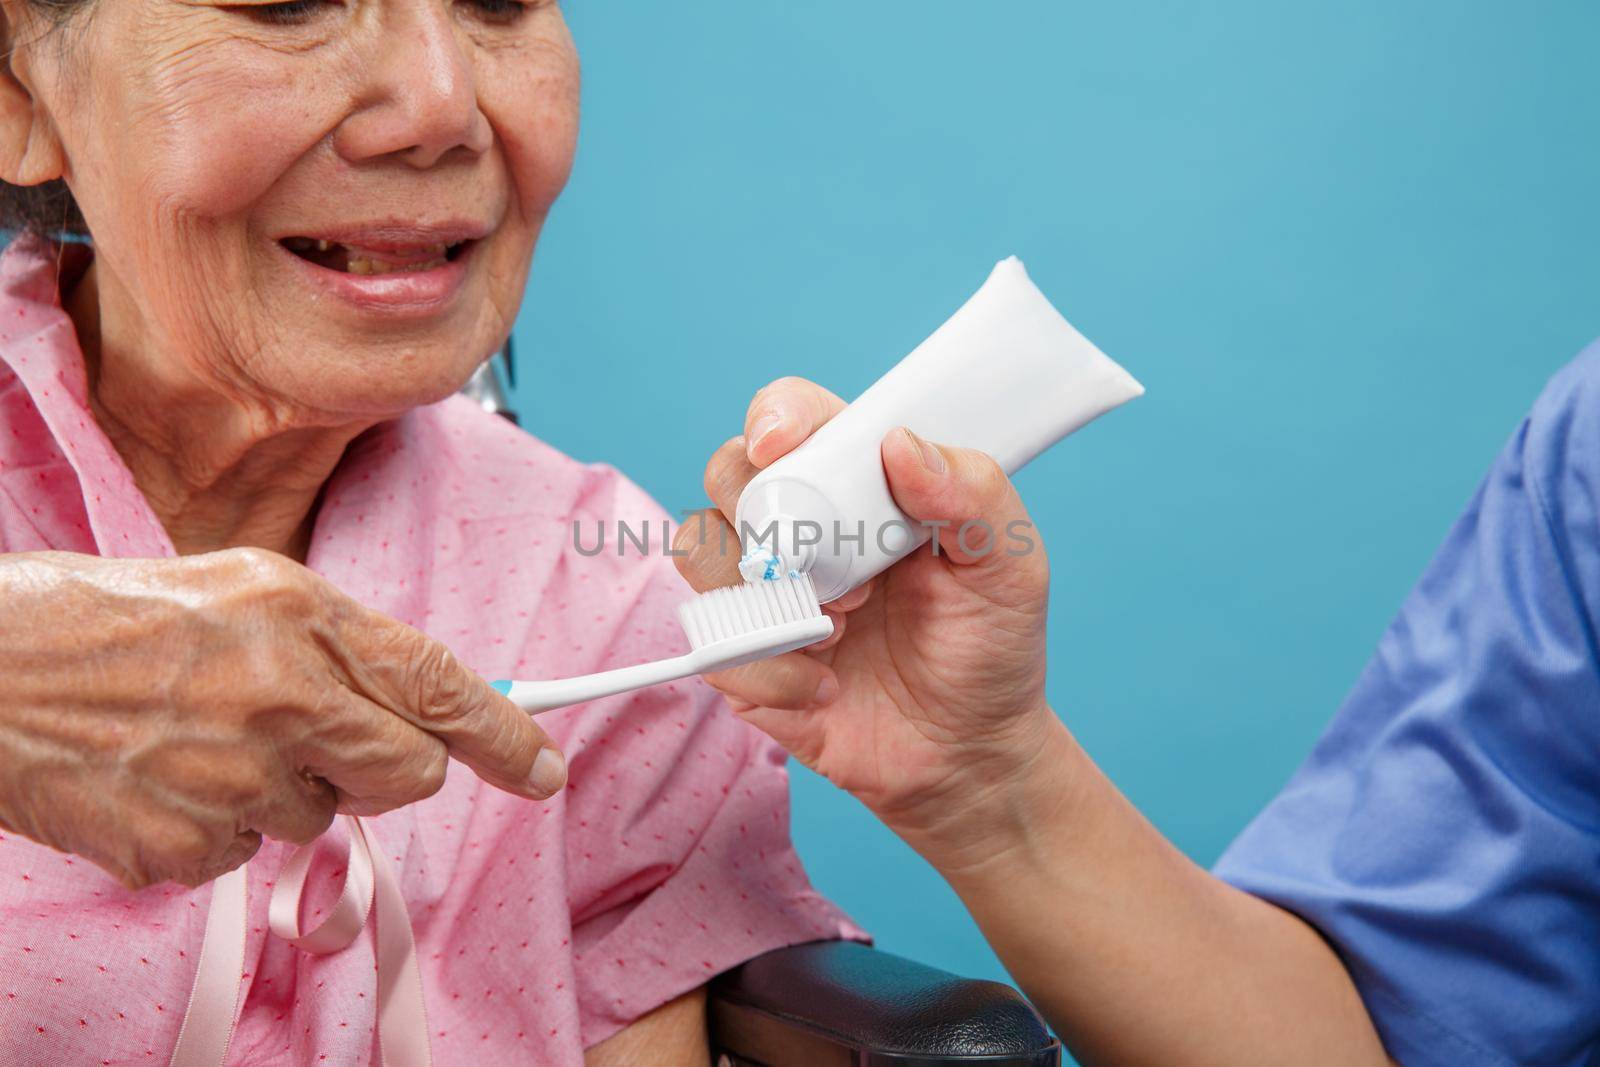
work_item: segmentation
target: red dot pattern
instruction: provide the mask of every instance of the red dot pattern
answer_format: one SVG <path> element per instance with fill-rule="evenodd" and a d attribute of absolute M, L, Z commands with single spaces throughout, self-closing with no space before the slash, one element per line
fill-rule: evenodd
<path fill-rule="evenodd" d="M 581 1064 L 583 1049 L 721 970 L 783 943 L 862 934 L 809 886 L 788 838 L 786 776 L 780 751 L 726 711 L 719 696 L 696 680 L 602 700 L 540 718 L 569 755 L 570 787 L 545 804 L 520 800 L 487 787 L 457 765 L 436 797 L 370 821 L 399 874 L 417 939 L 435 1062 Z M 583 465 L 455 398 L 374 430 L 354 445 L 328 485 L 307 564 L 365 603 L 429 632 L 485 677 L 559 677 L 676 653 L 685 648 L 673 609 L 688 592 L 659 548 L 665 514 L 634 485 L 605 465 Z M 0 1063 L 154 1064 L 168 1059 L 188 1000 L 210 892 L 167 885 L 129 893 L 89 863 L 5 833 L 0 836 Z M 172 555 L 173 546 L 85 403 L 82 357 L 56 294 L 56 249 L 23 237 L 0 255 L 0 552 L 53 548 L 135 558 Z M 372 1063 L 376 984 L 370 933 L 341 954 L 313 957 L 267 935 L 266 901 L 289 848 L 269 841 L 250 865 L 250 917 L 242 1005 L 229 1063 Z M 596 522 L 652 526 L 653 552 L 581 556 L 571 548 L 575 521 L 591 545 Z M 343 875 L 340 827 L 319 843 L 304 907 L 309 918 L 333 905 Z M 66 250 L 69 271 L 84 253 Z"/>

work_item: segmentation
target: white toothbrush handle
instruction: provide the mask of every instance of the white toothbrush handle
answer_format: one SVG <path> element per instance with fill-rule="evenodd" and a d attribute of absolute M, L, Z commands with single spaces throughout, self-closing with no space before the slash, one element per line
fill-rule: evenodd
<path fill-rule="evenodd" d="M 824 614 L 722 639 L 675 657 L 572 678 L 549 680 L 492 682 L 493 687 L 530 714 L 584 702 L 693 675 L 723 670 L 802 648 L 827 638 L 833 631 L 833 621 Z"/>
<path fill-rule="evenodd" d="M 701 668 L 702 657 L 692 652 L 680 656 L 567 679 L 503 682 L 494 684 L 525 712 L 536 713 L 575 704 L 697 674 Z"/>

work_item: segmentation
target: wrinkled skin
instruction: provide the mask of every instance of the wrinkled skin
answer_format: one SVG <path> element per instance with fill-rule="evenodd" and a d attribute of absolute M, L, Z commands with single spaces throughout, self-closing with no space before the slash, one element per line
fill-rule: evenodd
<path fill-rule="evenodd" d="M 301 567 L 322 486 L 352 439 L 375 424 L 451 394 L 505 337 L 519 305 L 538 233 L 571 168 L 578 120 L 578 60 L 558 7 L 546 0 L 329 0 L 291 5 L 213 0 L 95 0 L 56 25 L 28 0 L 0 0 L 10 65 L 0 74 L 0 179 L 25 186 L 64 177 L 94 238 L 94 263 L 63 298 L 85 352 L 91 407 L 183 558 L 168 561 L 102 560 L 56 554 L 0 556 L 0 825 L 94 861 L 132 887 L 170 879 L 194 885 L 245 862 L 263 835 L 303 842 L 325 827 L 335 809 L 372 814 L 421 798 L 438 788 L 447 755 L 462 759 L 492 784 L 541 798 L 564 783 L 564 763 L 543 730 L 421 634 L 362 609 Z M 328 296 L 280 240 L 389 225 L 469 228 L 479 235 L 457 292 L 436 305 L 372 307 Z"/>
<path fill-rule="evenodd" d="M 158 383 L 238 419 L 301 428 L 389 417 L 450 394 L 506 336 L 520 304 L 537 235 L 570 170 L 577 129 L 577 58 L 557 7 L 542 2 L 505 25 L 468 0 L 356 0 L 320 4 L 300 23 L 277 26 L 249 17 L 242 5 L 198 0 L 99 0 L 88 16 L 32 49 L 14 68 L 48 110 L 52 130 L 36 133 L 30 153 L 66 176 L 95 239 L 93 279 L 105 345 L 118 352 L 101 370 L 99 401 L 114 409 Z M 285 234 L 314 234 L 333 224 L 385 219 L 424 223 L 461 218 L 490 225 L 464 294 L 447 312 L 427 318 L 373 316 L 309 295 L 284 266 L 275 241 Z"/>
<path fill-rule="evenodd" d="M 989 551 L 981 534 L 970 534 L 964 552 L 957 533 L 965 520 L 982 519 L 998 532 L 1028 515 L 1005 473 L 984 453 L 921 441 L 902 428 L 882 441 L 882 459 L 894 499 L 913 520 L 950 521 L 938 534 L 938 555 L 927 546 L 827 607 L 836 629 L 825 643 L 710 677 L 742 713 L 812 768 L 853 794 L 915 844 L 949 828 L 963 841 L 940 840 L 942 851 L 984 847 L 983 797 L 1041 749 L 1041 739 L 1057 722 L 1044 697 L 1048 562 L 1035 534 L 1030 550 L 1000 537 Z M 679 529 L 679 570 L 698 590 L 738 582 L 735 510 L 740 491 L 757 472 L 793 449 L 845 406 L 838 397 L 812 382 L 786 377 L 761 390 L 749 406 L 745 433 L 720 447 L 707 465 L 704 484 L 715 509 Z"/>
<path fill-rule="evenodd" d="M 369 815 L 425 798 L 442 786 L 449 755 L 461 759 L 493 783 L 534 798 L 548 796 L 563 784 L 560 768 L 537 767 L 525 717 L 502 715 L 502 699 L 484 681 L 461 669 L 442 645 L 345 597 L 325 581 L 276 553 L 239 548 L 180 560 L 127 563 L 67 553 L 12 554 L 0 570 L 0 676 L 8 680 L 0 702 L 0 824 L 43 843 L 84 856 L 135 888 L 168 879 L 195 886 L 247 861 L 266 836 L 303 844 L 325 831 L 336 811 Z"/>

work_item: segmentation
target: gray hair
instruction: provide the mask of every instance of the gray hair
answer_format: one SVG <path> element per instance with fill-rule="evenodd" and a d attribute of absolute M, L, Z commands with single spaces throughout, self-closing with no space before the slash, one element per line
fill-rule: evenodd
<path fill-rule="evenodd" d="M 63 180 L 55 179 L 38 185 L 22 186 L 0 181 L 0 230 L 12 233 L 30 232 L 44 236 L 87 236 L 87 225 L 73 196 Z M 54 29 L 62 28 L 89 9 L 96 0 L 26 0 Z M 9 49 L 5 57 L 9 64 Z"/>

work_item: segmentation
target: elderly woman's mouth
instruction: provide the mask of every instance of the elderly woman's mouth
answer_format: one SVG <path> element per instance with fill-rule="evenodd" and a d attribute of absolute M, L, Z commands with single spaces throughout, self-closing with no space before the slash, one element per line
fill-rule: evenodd
<path fill-rule="evenodd" d="M 337 272 L 360 275 L 374 275 L 424 272 L 442 267 L 458 258 L 472 242 L 436 243 L 401 246 L 390 245 L 380 249 L 347 244 L 326 239 L 296 236 L 283 239 L 280 243 L 293 254 L 316 265 Z"/>

